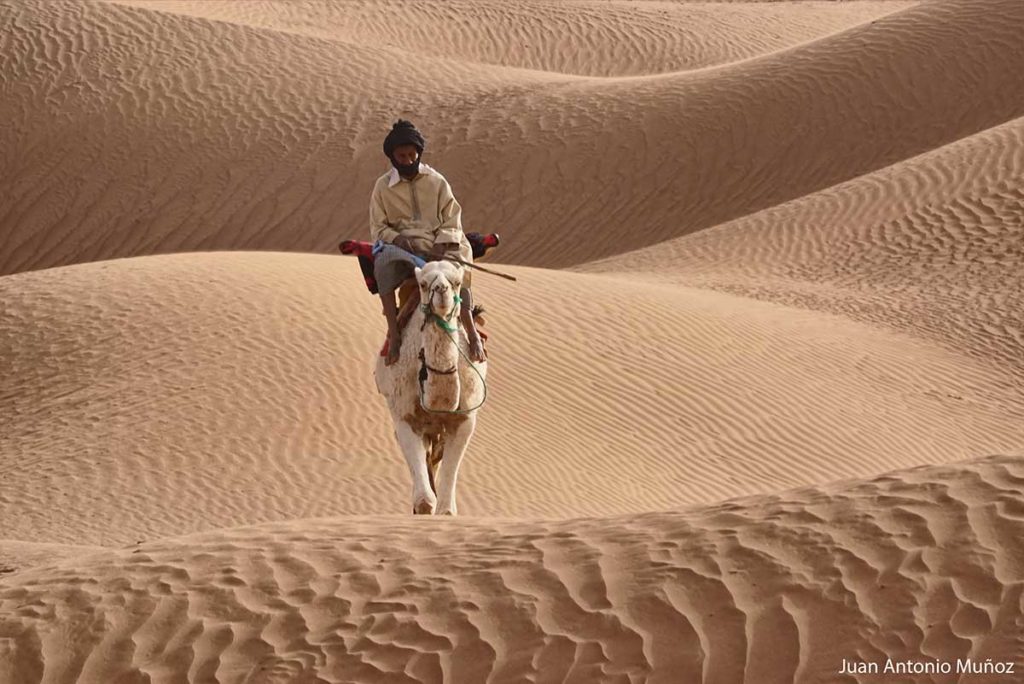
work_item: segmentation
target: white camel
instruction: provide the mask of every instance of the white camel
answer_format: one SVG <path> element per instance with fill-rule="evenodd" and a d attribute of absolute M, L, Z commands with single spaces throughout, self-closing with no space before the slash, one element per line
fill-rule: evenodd
<path fill-rule="evenodd" d="M 394 424 L 396 438 L 410 469 L 413 487 L 412 497 L 414 514 L 457 514 L 455 491 L 459 467 L 475 428 L 477 411 L 485 399 L 487 362 L 473 364 L 468 355 L 468 341 L 459 320 L 460 305 L 458 298 L 463 278 L 463 268 L 449 261 L 435 261 L 415 270 L 420 304 L 404 326 L 399 359 L 390 366 L 385 365 L 383 357 L 378 357 L 374 374 L 378 391 L 385 396 Z"/>

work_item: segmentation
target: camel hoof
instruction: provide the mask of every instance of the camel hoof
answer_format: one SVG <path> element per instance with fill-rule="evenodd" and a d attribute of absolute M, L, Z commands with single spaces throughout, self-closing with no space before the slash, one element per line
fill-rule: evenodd
<path fill-rule="evenodd" d="M 428 501 L 424 500 L 425 501 L 421 501 L 414 505 L 413 512 L 416 515 L 429 515 L 433 514 L 434 505 Z"/>

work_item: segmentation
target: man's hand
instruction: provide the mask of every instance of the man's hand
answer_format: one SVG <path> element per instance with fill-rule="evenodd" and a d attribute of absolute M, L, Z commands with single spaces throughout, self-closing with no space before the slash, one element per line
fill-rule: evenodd
<path fill-rule="evenodd" d="M 432 247 L 431 252 L 431 256 L 438 258 L 445 256 L 449 251 L 457 251 L 458 247 L 458 243 L 444 242 L 435 242 Z"/>
<path fill-rule="evenodd" d="M 412 244 L 411 239 L 403 235 L 398 235 L 394 240 L 392 244 L 404 250 L 410 252 L 414 252 Z"/>

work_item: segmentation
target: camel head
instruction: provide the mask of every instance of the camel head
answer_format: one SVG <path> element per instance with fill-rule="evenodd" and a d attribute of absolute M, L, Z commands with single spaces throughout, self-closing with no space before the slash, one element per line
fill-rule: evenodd
<path fill-rule="evenodd" d="M 456 317 L 460 308 L 460 304 L 457 298 L 462 287 L 463 273 L 462 267 L 449 261 L 435 261 L 427 263 L 424 267 L 415 269 L 415 274 L 420 290 L 420 298 L 421 304 L 443 319 L 450 320 Z"/>

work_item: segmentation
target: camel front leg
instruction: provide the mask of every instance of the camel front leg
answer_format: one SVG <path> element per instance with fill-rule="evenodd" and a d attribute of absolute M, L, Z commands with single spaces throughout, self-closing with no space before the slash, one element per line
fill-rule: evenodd
<path fill-rule="evenodd" d="M 442 515 L 457 515 L 457 509 L 455 493 L 459 467 L 475 428 L 476 416 L 472 415 L 464 420 L 453 430 L 446 435 L 443 456 L 440 466 L 437 481 L 437 499 L 438 503 L 437 514 Z"/>
<path fill-rule="evenodd" d="M 413 514 L 432 514 L 436 507 L 437 499 L 431 487 L 427 470 L 425 442 L 422 436 L 415 433 L 409 424 L 403 421 L 397 421 L 395 427 L 395 435 L 409 467 L 413 486 Z"/>

